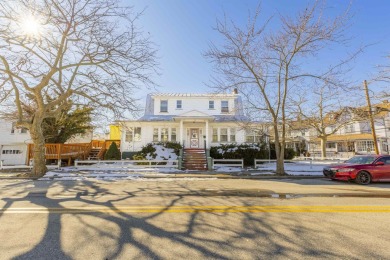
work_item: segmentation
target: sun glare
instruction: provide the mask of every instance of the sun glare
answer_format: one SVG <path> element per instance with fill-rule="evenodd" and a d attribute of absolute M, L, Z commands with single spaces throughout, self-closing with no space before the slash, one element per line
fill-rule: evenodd
<path fill-rule="evenodd" d="M 20 19 L 20 28 L 22 32 L 21 33 L 26 36 L 32 38 L 38 38 L 40 35 L 42 26 L 38 18 L 33 16 L 34 15 L 29 15 Z"/>

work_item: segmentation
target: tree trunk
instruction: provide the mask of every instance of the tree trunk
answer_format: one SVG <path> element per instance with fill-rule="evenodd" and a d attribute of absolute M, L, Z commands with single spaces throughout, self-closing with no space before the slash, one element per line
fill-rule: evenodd
<path fill-rule="evenodd" d="M 278 125 L 274 123 L 275 144 L 276 160 L 277 160 L 276 165 L 276 174 L 279 175 L 285 175 L 284 166 L 284 151 L 282 151 L 279 138 Z"/>
<path fill-rule="evenodd" d="M 42 177 L 47 171 L 45 156 L 45 140 L 43 135 L 42 126 L 43 119 L 42 119 L 38 117 L 34 117 L 34 119 L 30 128 L 30 134 L 34 145 L 33 152 L 33 168 L 31 173 L 31 177 Z"/>
<path fill-rule="evenodd" d="M 321 143 L 321 155 L 322 159 L 325 159 L 326 157 L 326 147 L 327 137 L 320 137 Z"/>

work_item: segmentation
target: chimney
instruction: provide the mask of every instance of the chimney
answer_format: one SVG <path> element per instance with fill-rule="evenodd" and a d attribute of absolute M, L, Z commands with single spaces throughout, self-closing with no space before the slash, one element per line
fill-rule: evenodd
<path fill-rule="evenodd" d="M 233 94 L 237 94 L 236 95 L 238 94 L 238 89 L 236 88 L 233 89 Z"/>

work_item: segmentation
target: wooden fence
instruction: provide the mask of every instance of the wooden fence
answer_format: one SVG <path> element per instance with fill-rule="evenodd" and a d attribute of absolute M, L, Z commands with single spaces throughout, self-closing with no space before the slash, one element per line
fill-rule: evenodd
<path fill-rule="evenodd" d="M 84 160 L 87 159 L 92 149 L 98 149 L 100 150 L 98 154 L 99 159 L 103 159 L 103 157 L 106 151 L 113 141 L 117 144 L 118 148 L 120 148 L 120 140 L 93 140 L 89 143 L 83 143 L 61 144 L 49 143 L 45 144 L 45 159 L 63 160 L 67 160 L 69 166 L 73 160 L 80 159 Z M 28 165 L 33 157 L 34 149 L 34 145 L 29 143 L 28 148 L 28 157 L 27 159 Z"/>

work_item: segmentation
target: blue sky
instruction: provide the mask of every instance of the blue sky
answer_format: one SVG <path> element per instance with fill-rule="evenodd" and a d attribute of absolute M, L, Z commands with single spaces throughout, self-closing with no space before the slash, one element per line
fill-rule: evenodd
<path fill-rule="evenodd" d="M 134 6 L 136 11 L 146 10 L 138 23 L 146 33 L 150 34 L 159 51 L 160 60 L 161 76 L 156 76 L 155 81 L 159 86 L 158 91 L 165 92 L 198 93 L 212 91 L 207 87 L 212 73 L 212 65 L 204 58 L 203 54 L 207 49 L 210 42 L 219 43 L 220 37 L 213 29 L 217 18 L 223 18 L 224 12 L 238 24 L 245 24 L 248 16 L 249 10 L 254 11 L 260 1 L 242 0 L 133 0 L 123 0 L 126 4 Z M 386 62 L 385 56 L 390 54 L 390 17 L 389 13 L 390 7 L 390 1 L 382 0 L 383 1 L 356 0 L 351 3 L 353 16 L 348 33 L 353 39 L 350 44 L 351 51 L 361 45 L 374 44 L 366 48 L 364 53 L 354 62 L 351 77 L 352 81 L 360 82 L 370 77 L 375 71 L 375 66 Z M 262 0 L 263 15 L 267 17 L 279 13 L 292 15 L 303 8 L 312 1 L 302 0 Z M 349 1 L 327 1 L 328 11 L 329 16 L 338 14 L 348 6 Z M 320 57 L 319 64 L 324 63 L 320 59 L 324 59 L 328 62 L 337 61 L 346 50 L 335 49 Z M 277 28 L 277 19 L 274 19 L 272 26 Z"/>

